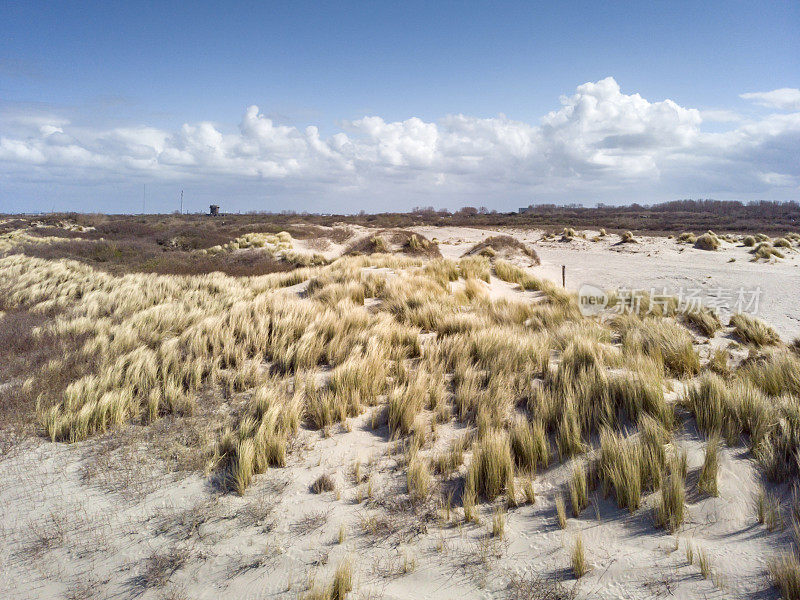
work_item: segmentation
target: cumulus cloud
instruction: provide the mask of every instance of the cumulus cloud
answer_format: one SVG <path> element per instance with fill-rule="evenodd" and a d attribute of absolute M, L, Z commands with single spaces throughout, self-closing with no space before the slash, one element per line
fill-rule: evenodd
<path fill-rule="evenodd" d="M 343 123 L 340 130 L 325 138 L 314 125 L 303 129 L 274 122 L 253 105 L 246 109 L 237 127 L 212 122 L 186 123 L 173 132 L 146 126 L 93 129 L 75 126 L 59 115 L 26 114 L 12 120 L 0 120 L 0 175 L 21 180 L 121 181 L 138 176 L 168 180 L 278 182 L 285 187 L 326 191 L 390 189 L 398 185 L 419 190 L 501 194 L 509 191 L 544 192 L 566 199 L 574 191 L 660 188 L 677 196 L 694 192 L 712 194 L 722 189 L 745 192 L 767 192 L 773 189 L 796 189 L 800 180 L 800 167 L 792 157 L 800 156 L 800 91 L 787 89 L 741 96 L 789 112 L 770 114 L 757 121 L 746 121 L 726 110 L 703 112 L 668 100 L 650 101 L 635 93 L 626 94 L 612 77 L 578 86 L 573 94 L 561 97 L 560 106 L 533 124 L 504 117 L 480 118 L 457 113 L 430 123 L 415 117 L 391 123 L 377 115 Z M 703 120 L 735 124 L 727 131 L 704 132 Z"/>
<path fill-rule="evenodd" d="M 762 106 L 787 111 L 795 111 L 800 110 L 800 89 L 792 88 L 782 88 L 766 92 L 746 93 L 740 95 L 741 98 L 752 101 Z"/>
<path fill-rule="evenodd" d="M 703 110 L 699 113 L 704 121 L 725 123 L 726 122 L 735 122 L 740 121 L 743 119 L 741 115 L 735 111 L 723 109 L 711 109 L 707 110 Z"/>

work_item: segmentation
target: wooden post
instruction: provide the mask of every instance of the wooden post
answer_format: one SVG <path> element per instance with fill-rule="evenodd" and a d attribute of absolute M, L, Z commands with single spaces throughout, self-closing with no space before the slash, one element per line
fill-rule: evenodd
<path fill-rule="evenodd" d="M 566 266 L 564 265 L 562 265 L 562 287 L 566 288 L 565 287 L 565 274 Z"/>

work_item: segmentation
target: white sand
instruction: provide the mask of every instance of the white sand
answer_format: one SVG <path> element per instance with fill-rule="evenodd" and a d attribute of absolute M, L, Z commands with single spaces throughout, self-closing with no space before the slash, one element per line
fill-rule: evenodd
<path fill-rule="evenodd" d="M 753 296 L 751 291 L 760 289 L 758 308 L 754 314 L 769 323 L 787 340 L 800 336 L 800 252 L 786 249 L 786 259 L 774 259 L 770 262 L 752 262 L 747 248 L 724 241 L 719 251 L 703 251 L 664 237 L 636 236 L 640 243 L 619 245 L 619 236 L 611 234 L 596 243 L 576 237 L 572 242 L 541 241 L 543 231 L 506 229 L 490 230 L 450 227 L 425 227 L 414 229 L 429 238 L 438 238 L 443 256 L 457 259 L 474 244 L 492 235 L 509 234 L 532 246 L 539 254 L 542 264 L 532 269 L 533 273 L 561 284 L 561 266 L 566 265 L 566 282 L 568 290 L 576 290 L 584 283 L 607 289 L 622 288 L 661 292 L 664 287 L 671 294 L 677 295 L 683 290 L 686 296 L 696 290 L 704 297 L 719 290 L 730 295 L 734 304 L 741 288 L 747 304 Z M 589 231 L 587 237 L 592 238 L 597 232 Z"/>

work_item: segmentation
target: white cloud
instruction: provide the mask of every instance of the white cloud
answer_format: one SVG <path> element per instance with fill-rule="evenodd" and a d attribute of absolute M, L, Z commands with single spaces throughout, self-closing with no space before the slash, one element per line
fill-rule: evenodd
<path fill-rule="evenodd" d="M 787 111 L 791 111 L 800 110 L 800 89 L 792 88 L 782 88 L 766 92 L 745 93 L 740 95 L 741 98 L 752 101 L 762 106 Z"/>
<path fill-rule="evenodd" d="M 672 100 L 650 101 L 637 94 L 625 94 L 612 77 L 578 86 L 573 95 L 561 97 L 561 106 L 533 125 L 506 117 L 480 118 L 457 114 L 430 123 L 416 117 L 390 123 L 375 115 L 344 123 L 341 130 L 324 139 L 315 125 L 302 129 L 274 123 L 254 106 L 247 108 L 237 128 L 212 122 L 186 123 L 174 132 L 146 126 L 94 130 L 75 126 L 62 116 L 32 112 L 0 121 L 0 177 L 18 182 L 27 180 L 84 182 L 123 181 L 143 175 L 150 180 L 192 180 L 233 186 L 251 181 L 280 183 L 283 188 L 314 189 L 322 194 L 356 190 L 368 194 L 377 190 L 401 197 L 405 191 L 488 195 L 517 194 L 544 193 L 555 199 L 570 199 L 573 192 L 589 193 L 660 190 L 678 198 L 694 192 L 709 196 L 720 190 L 753 194 L 797 188 L 800 177 L 800 112 L 769 115 L 758 121 L 741 121 L 737 114 L 725 110 L 705 111 L 680 106 Z M 787 89 L 759 94 L 742 94 L 746 98 L 789 110 L 800 102 L 800 91 Z M 728 131 L 703 132 L 703 120 L 733 123 Z"/>
<path fill-rule="evenodd" d="M 723 109 L 712 109 L 708 110 L 703 110 L 699 112 L 703 121 L 724 123 L 729 122 L 737 122 L 743 120 L 743 117 L 735 111 Z"/>

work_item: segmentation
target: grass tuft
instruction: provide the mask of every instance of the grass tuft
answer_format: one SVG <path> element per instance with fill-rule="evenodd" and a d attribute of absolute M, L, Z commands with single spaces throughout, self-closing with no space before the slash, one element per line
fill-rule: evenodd
<path fill-rule="evenodd" d="M 514 474 L 514 467 L 508 435 L 504 431 L 492 430 L 485 435 L 476 445 L 473 456 L 467 476 L 467 487 L 475 492 L 476 496 L 481 496 L 491 501 L 504 492 L 513 480 Z"/>
<path fill-rule="evenodd" d="M 560 529 L 565 529 L 567 525 L 567 521 L 566 510 L 564 500 L 560 494 L 555 497 L 555 503 L 557 522 Z"/>
<path fill-rule="evenodd" d="M 656 509 L 656 524 L 674 533 L 683 523 L 685 519 L 685 475 L 678 469 L 673 467 L 661 488 L 661 492 Z"/>
<path fill-rule="evenodd" d="M 705 455 L 698 482 L 698 490 L 703 493 L 713 496 L 719 496 L 718 485 L 719 455 L 719 438 L 713 437 L 706 443 Z"/>
<path fill-rule="evenodd" d="M 349 592 L 353 590 L 352 573 L 352 562 L 350 558 L 346 556 L 339 564 L 335 572 L 333 580 L 331 584 L 330 600 L 345 600 Z"/>
<path fill-rule="evenodd" d="M 407 488 L 412 501 L 417 502 L 423 501 L 429 496 L 433 481 L 428 465 L 427 461 L 415 455 L 408 464 L 407 471 Z"/>
<path fill-rule="evenodd" d="M 758 319 L 745 313 L 737 313 L 731 317 L 729 325 L 734 328 L 734 333 L 742 342 L 759 347 L 780 344 L 780 337 L 776 331 Z"/>
<path fill-rule="evenodd" d="M 504 537 L 506 520 L 506 513 L 503 507 L 498 505 L 494 508 L 493 514 L 492 527 L 491 532 L 492 536 L 501 539 Z"/>
<path fill-rule="evenodd" d="M 714 233 L 710 231 L 697 238 L 694 244 L 694 247 L 702 250 L 713 251 L 717 250 L 721 245 L 719 238 Z"/>
<path fill-rule="evenodd" d="M 330 474 L 325 473 L 318 477 L 311 486 L 311 491 L 316 494 L 320 494 L 326 492 L 334 491 L 336 487 L 335 481 Z"/>
<path fill-rule="evenodd" d="M 581 537 L 579 536 L 576 540 L 571 553 L 571 561 L 573 573 L 576 579 L 582 578 L 588 571 L 588 564 L 586 560 L 584 545 Z"/>
<path fill-rule="evenodd" d="M 800 600 L 800 562 L 795 554 L 791 552 L 782 552 L 768 562 L 768 570 L 770 578 L 774 586 L 779 589 L 784 600 Z"/>
<path fill-rule="evenodd" d="M 589 505 L 588 494 L 587 474 L 585 466 L 581 464 L 576 464 L 573 468 L 571 478 L 569 484 L 569 490 L 573 517 L 579 517 L 581 513 Z"/>

